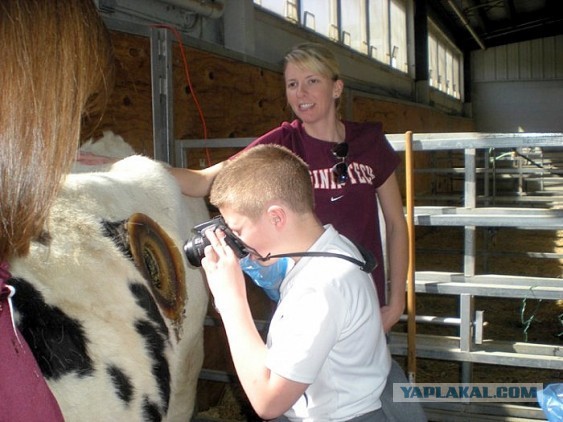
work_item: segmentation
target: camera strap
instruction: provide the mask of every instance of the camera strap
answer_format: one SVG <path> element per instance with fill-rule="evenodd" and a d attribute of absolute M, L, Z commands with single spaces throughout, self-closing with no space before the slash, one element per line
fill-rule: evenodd
<path fill-rule="evenodd" d="M 260 257 L 259 260 L 266 261 L 273 258 L 290 257 L 331 257 L 343 259 L 353 263 L 354 264 L 359 266 L 361 270 L 367 273 L 371 273 L 376 268 L 378 264 L 375 258 L 371 252 L 355 244 L 365 261 L 364 262 L 344 254 L 329 252 L 299 252 L 287 253 L 272 255 L 268 255 L 265 257 Z"/>

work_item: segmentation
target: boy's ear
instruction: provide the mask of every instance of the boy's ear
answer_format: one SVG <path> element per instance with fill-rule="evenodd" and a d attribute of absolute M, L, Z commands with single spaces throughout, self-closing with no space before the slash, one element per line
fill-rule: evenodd
<path fill-rule="evenodd" d="M 273 205 L 268 208 L 267 213 L 269 221 L 277 228 L 282 228 L 286 221 L 286 214 L 284 208 L 278 205 Z"/>

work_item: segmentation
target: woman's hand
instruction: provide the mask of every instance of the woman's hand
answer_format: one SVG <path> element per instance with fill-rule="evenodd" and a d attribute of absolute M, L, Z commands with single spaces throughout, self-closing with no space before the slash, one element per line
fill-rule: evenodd
<path fill-rule="evenodd" d="M 207 281 L 214 298 L 216 309 L 221 313 L 225 312 L 231 308 L 236 306 L 242 302 L 246 303 L 246 288 L 243 274 L 239 264 L 239 259 L 225 240 L 225 234 L 222 230 L 218 229 L 216 231 L 206 230 L 205 235 L 210 242 L 204 251 L 205 255 L 201 262 L 207 277 Z"/>
<path fill-rule="evenodd" d="M 77 156 L 76 161 L 84 165 L 97 165 L 112 164 L 119 160 L 116 158 L 99 155 L 87 152 L 78 151 L 78 155 Z"/>
<path fill-rule="evenodd" d="M 381 307 L 381 316 L 383 328 L 385 333 L 388 333 L 394 325 L 398 322 L 404 311 L 404 301 L 401 303 L 395 303 L 390 302 L 390 304 Z"/>

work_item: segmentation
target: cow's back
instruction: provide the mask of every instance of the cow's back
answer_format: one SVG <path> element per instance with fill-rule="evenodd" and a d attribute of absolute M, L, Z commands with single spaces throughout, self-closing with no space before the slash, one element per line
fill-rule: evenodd
<path fill-rule="evenodd" d="M 189 267 L 182 251 L 182 246 L 194 225 L 209 217 L 203 200 L 184 198 L 170 173 L 160 164 L 145 157 L 132 156 L 118 162 L 105 171 L 69 175 L 51 211 L 43 236 L 33 243 L 29 256 L 12 261 L 11 267 L 17 292 L 14 298 L 17 323 L 32 348 L 40 366 L 68 421 L 189 420 L 194 405 L 197 380 L 203 357 L 203 323 L 208 301 L 201 271 Z"/>

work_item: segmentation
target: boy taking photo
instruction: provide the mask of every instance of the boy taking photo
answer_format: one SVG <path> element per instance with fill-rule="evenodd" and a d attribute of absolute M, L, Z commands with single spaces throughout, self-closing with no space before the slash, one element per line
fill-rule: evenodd
<path fill-rule="evenodd" d="M 361 269 L 364 259 L 354 244 L 340 234 L 330 225 L 323 226 L 314 214 L 313 191 L 308 166 L 286 148 L 276 145 L 262 145 L 243 152 L 228 162 L 215 179 L 211 189 L 210 202 L 218 208 L 228 227 L 249 248 L 250 258 L 267 270 L 268 276 L 281 280 L 278 305 L 272 319 L 265 344 L 255 326 L 246 294 L 245 281 L 238 257 L 227 243 L 224 231 L 219 229 L 204 232 L 210 243 L 201 262 L 217 309 L 222 317 L 235 367 L 242 386 L 257 414 L 264 419 L 326 421 L 387 421 L 381 407 L 380 395 L 385 386 L 391 360 L 382 326 L 377 295 L 370 273 Z M 283 266 L 277 264 L 287 258 L 268 258 L 280 254 L 293 255 Z"/>

